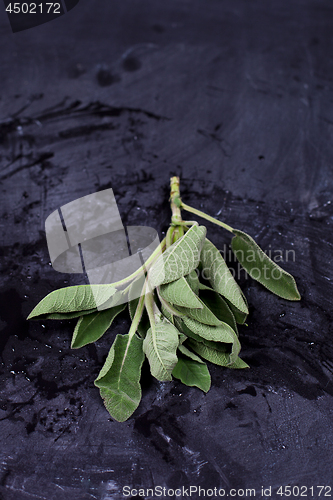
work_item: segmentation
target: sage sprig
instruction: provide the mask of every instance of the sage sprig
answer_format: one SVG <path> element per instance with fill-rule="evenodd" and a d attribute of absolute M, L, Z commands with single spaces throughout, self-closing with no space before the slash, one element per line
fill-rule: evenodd
<path fill-rule="evenodd" d="M 126 284 L 129 314 L 132 322 L 128 334 L 116 336 L 103 366 L 95 382 L 106 407 L 112 417 L 121 422 L 129 418 L 139 405 L 141 398 L 140 378 L 143 361 L 147 357 L 151 373 L 157 380 L 165 382 L 176 378 L 186 385 L 208 391 L 211 384 L 211 378 L 206 361 L 228 368 L 240 369 L 249 367 L 239 356 L 241 348 L 237 324 L 244 324 L 248 315 L 248 305 L 245 297 L 218 249 L 206 237 L 206 228 L 195 221 L 183 221 L 181 214 L 182 209 L 216 224 L 232 233 L 231 247 L 237 259 L 250 276 L 276 295 L 288 300 L 299 300 L 300 296 L 294 278 L 268 257 L 250 236 L 182 202 L 179 191 L 179 177 L 171 177 L 171 200 L 172 215 L 171 222 L 166 237 L 141 268 L 121 282 L 105 285 L 89 285 L 69 287 L 51 292 L 31 312 L 28 319 L 67 319 L 78 318 L 71 344 L 71 348 L 79 348 L 96 341 L 109 330 L 113 321 L 126 307 L 126 302 L 118 305 L 118 298 L 123 292 Z"/>

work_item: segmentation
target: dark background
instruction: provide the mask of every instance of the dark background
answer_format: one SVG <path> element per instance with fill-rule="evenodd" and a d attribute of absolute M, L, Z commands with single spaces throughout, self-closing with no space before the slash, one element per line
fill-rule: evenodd
<path fill-rule="evenodd" d="M 13 35 L 4 9 L 0 8 L 0 190 L 1 194 L 0 405 L 0 498 L 6 500 L 45 499 L 49 500 L 120 499 L 123 485 L 177 487 L 195 485 L 207 488 L 257 488 L 272 486 L 274 493 L 280 485 L 333 485 L 332 448 L 333 433 L 332 264 L 333 58 L 333 4 L 327 0 L 120 0 L 81 0 L 74 9 L 55 21 Z M 250 307 L 249 326 L 240 328 L 243 358 L 252 368 L 238 372 L 210 365 L 213 385 L 208 395 L 175 382 L 162 384 L 152 380 L 144 369 L 142 402 L 133 417 L 123 424 L 111 420 L 93 383 L 116 333 L 127 333 L 129 326 L 126 314 L 120 317 L 106 336 L 94 345 L 73 352 L 69 346 L 75 322 L 28 322 L 24 319 L 42 297 L 58 287 L 84 282 L 82 277 L 57 273 L 50 265 L 43 224 L 48 214 L 69 201 L 112 186 L 124 224 L 154 226 L 162 237 L 170 218 L 168 200 L 169 176 L 180 175 L 183 200 L 251 234 L 264 249 L 295 250 L 295 262 L 286 262 L 283 267 L 295 276 L 303 300 L 295 304 L 277 298 L 251 280 L 242 281 Z M 208 224 L 208 235 L 219 248 L 231 241 L 227 233 Z"/>

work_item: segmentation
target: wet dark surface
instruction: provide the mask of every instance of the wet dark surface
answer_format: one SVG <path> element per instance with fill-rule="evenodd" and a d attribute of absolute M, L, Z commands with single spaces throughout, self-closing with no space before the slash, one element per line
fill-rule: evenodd
<path fill-rule="evenodd" d="M 0 112 L 1 272 L 0 325 L 0 499 L 13 500 L 40 498 L 50 500 L 121 499 L 123 486 L 146 487 L 256 488 L 258 499 L 262 488 L 272 486 L 272 499 L 280 485 L 314 486 L 313 498 L 318 498 L 316 485 L 333 485 L 332 450 L 333 433 L 332 264 L 333 98 L 333 8 L 330 1 L 195 0 L 191 1 L 104 2 L 81 0 L 75 9 L 53 22 L 13 35 L 4 12 L 0 10 L 1 64 Z M 142 402 L 133 417 L 121 425 L 110 418 L 93 383 L 116 333 L 127 333 L 129 325 L 126 315 L 120 316 L 109 333 L 93 345 L 73 352 L 69 345 L 75 321 L 26 322 L 25 318 L 40 299 L 55 288 L 84 282 L 82 277 L 57 273 L 50 266 L 44 231 L 44 219 L 57 208 L 74 199 L 112 186 L 124 224 L 153 226 L 162 234 L 169 222 L 168 185 L 171 174 L 180 174 L 183 200 L 251 234 L 265 250 L 295 251 L 283 267 L 295 276 L 303 300 L 299 303 L 289 303 L 270 294 L 260 286 L 240 276 L 250 307 L 249 326 L 240 328 L 243 358 L 252 369 L 236 372 L 211 365 L 212 389 L 207 395 L 176 382 L 161 384 L 152 380 L 144 369 Z M 208 224 L 209 236 L 220 249 L 230 241 L 228 234 Z"/>

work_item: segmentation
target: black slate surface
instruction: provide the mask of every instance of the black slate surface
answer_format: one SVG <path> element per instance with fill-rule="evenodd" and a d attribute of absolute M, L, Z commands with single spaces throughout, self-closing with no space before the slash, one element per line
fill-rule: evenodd
<path fill-rule="evenodd" d="M 254 0 L 110 1 L 81 0 L 77 6 L 59 19 L 32 29 L 12 34 L 4 9 L 0 8 L 0 118 L 1 265 L 0 338 L 0 499 L 11 500 L 38 498 L 50 500 L 121 499 L 124 485 L 136 488 L 199 486 L 203 488 L 256 488 L 256 498 L 265 498 L 260 489 L 272 486 L 272 498 L 279 498 L 277 487 L 287 485 L 308 486 L 307 498 L 319 498 L 318 485 L 332 486 L 333 395 L 332 298 L 333 57 L 333 5 L 327 0 Z M 261 286 L 240 276 L 250 307 L 249 326 L 240 328 L 243 358 L 252 368 L 237 372 L 211 366 L 212 387 L 208 395 L 175 382 L 162 384 L 152 380 L 144 369 L 142 402 L 130 421 L 121 424 L 111 420 L 93 383 L 116 333 L 127 333 L 129 325 L 126 315 L 120 317 L 110 333 L 94 345 L 75 351 L 69 349 L 74 322 L 28 322 L 24 319 L 40 299 L 55 288 L 83 282 L 81 277 L 58 273 L 50 266 L 44 230 L 45 219 L 53 210 L 74 199 L 112 186 L 124 224 L 153 225 L 162 236 L 169 222 L 168 188 L 169 176 L 180 175 L 183 200 L 251 234 L 264 249 L 294 250 L 296 257 L 283 264 L 296 278 L 302 297 L 301 303 L 290 303 L 268 293 Z M 231 240 L 227 233 L 208 224 L 209 236 L 220 249 Z M 290 498 L 301 498 L 296 489 Z"/>

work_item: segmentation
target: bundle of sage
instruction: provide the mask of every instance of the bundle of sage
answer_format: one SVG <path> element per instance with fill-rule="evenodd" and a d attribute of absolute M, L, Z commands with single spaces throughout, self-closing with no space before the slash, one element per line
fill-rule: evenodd
<path fill-rule="evenodd" d="M 127 305 L 132 323 L 128 334 L 116 335 L 105 362 L 95 382 L 111 416 L 121 422 L 129 418 L 139 405 L 141 398 L 140 380 L 142 364 L 147 356 L 152 375 L 159 381 L 171 381 L 173 377 L 190 386 L 195 386 L 206 392 L 210 389 L 211 379 L 205 360 L 224 367 L 239 369 L 249 367 L 239 356 L 241 347 L 238 334 L 237 324 L 244 324 L 248 314 L 247 301 L 220 252 L 206 237 L 206 228 L 195 221 L 184 221 L 181 216 L 181 209 L 193 213 L 226 229 L 234 235 L 231 244 L 234 254 L 247 273 L 276 295 L 289 300 L 299 300 L 300 296 L 294 278 L 280 267 L 264 253 L 250 236 L 182 202 L 179 191 L 179 177 L 171 177 L 171 223 L 165 238 L 140 269 L 121 282 L 108 285 L 85 285 L 68 287 L 51 292 L 33 310 L 27 319 L 67 319 L 78 318 L 71 344 L 71 348 L 79 348 L 96 341 L 107 332 L 116 316 L 124 310 Z"/>

